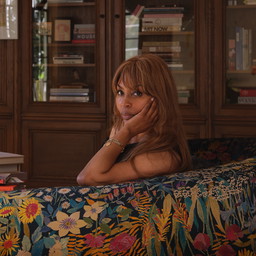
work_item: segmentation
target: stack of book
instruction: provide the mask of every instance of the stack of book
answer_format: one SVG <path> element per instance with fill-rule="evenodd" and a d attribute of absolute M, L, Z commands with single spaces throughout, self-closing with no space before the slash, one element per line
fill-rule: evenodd
<path fill-rule="evenodd" d="M 143 11 L 143 15 L 141 25 L 142 23 L 141 30 L 143 32 L 172 32 L 181 31 L 182 27 L 182 21 L 184 9 L 184 7 L 156 7 L 152 8 L 144 8 Z"/>
<path fill-rule="evenodd" d="M 73 34 L 72 43 L 95 43 L 95 24 L 74 24 Z"/>
<path fill-rule="evenodd" d="M 244 89 L 239 89 L 238 104 L 256 104 L 256 88 L 254 89 L 248 89 L 242 88 Z"/>
<path fill-rule="evenodd" d="M 170 69 L 175 70 L 181 70 L 183 69 L 183 65 L 181 62 L 181 45 L 179 41 L 143 41 L 142 46 L 141 52 L 144 53 L 152 53 L 157 55 L 162 58 L 167 64 Z"/>
<path fill-rule="evenodd" d="M 64 53 L 66 54 L 61 54 L 57 56 L 54 56 L 53 59 L 53 64 L 83 64 L 84 62 L 84 56 L 79 54 L 68 54 Z"/>
<path fill-rule="evenodd" d="M 0 152 L 0 191 L 10 191 L 16 189 L 24 188 L 24 182 L 26 178 L 26 173 L 22 172 L 21 171 L 21 166 L 24 162 L 24 156 L 22 155 L 4 152 Z"/>
<path fill-rule="evenodd" d="M 178 100 L 179 104 L 188 104 L 190 95 L 190 91 L 188 90 L 178 90 Z"/>
<path fill-rule="evenodd" d="M 93 101 L 93 92 L 91 92 L 89 88 L 51 88 L 50 91 L 50 101 L 78 102 L 88 102 Z"/>

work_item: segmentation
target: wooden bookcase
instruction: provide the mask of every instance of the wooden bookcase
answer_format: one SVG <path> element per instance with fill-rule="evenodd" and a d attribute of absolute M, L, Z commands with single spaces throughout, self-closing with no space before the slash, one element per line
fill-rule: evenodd
<path fill-rule="evenodd" d="M 245 6 L 242 1 L 237 1 L 237 6 L 229 5 L 230 1 L 216 0 L 170 1 L 162 0 L 158 1 L 152 0 L 139 1 L 127 0 L 100 0 L 86 1 L 79 3 L 50 3 L 47 20 L 52 23 L 52 34 L 54 38 L 54 20 L 59 19 L 71 19 L 71 32 L 74 24 L 83 23 L 94 23 L 96 42 L 92 44 L 82 44 L 76 45 L 71 42 L 56 42 L 53 37 L 46 43 L 47 59 L 45 67 L 47 71 L 47 78 L 43 83 L 46 87 L 46 95 L 44 100 L 38 100 L 34 98 L 35 72 L 36 63 L 33 50 L 37 43 L 33 39 L 36 24 L 33 20 L 33 12 L 32 1 L 23 1 L 19 6 L 19 40 L 0 40 L 0 150 L 18 153 L 25 155 L 24 170 L 28 171 L 28 183 L 32 186 L 71 185 L 76 183 L 75 179 L 77 174 L 101 145 L 107 135 L 111 122 L 112 103 L 111 80 L 117 67 L 126 57 L 126 34 L 127 16 L 133 11 L 137 4 L 148 6 L 161 6 L 167 4 L 173 6 L 184 6 L 186 16 L 192 18 L 193 26 L 178 33 L 171 33 L 161 35 L 138 32 L 139 49 L 143 41 L 153 41 L 157 39 L 180 41 L 184 49 L 182 53 L 184 69 L 172 71 L 179 87 L 181 78 L 190 77 L 192 82 L 191 96 L 187 104 L 181 104 L 181 108 L 185 127 L 189 138 L 226 137 L 233 137 L 256 136 L 256 104 L 237 104 L 236 100 L 230 101 L 230 88 L 226 81 L 230 78 L 237 82 L 244 78 L 243 86 L 247 86 L 246 79 L 254 82 L 255 76 L 248 70 L 228 70 L 228 41 L 233 35 L 235 26 L 240 26 L 248 29 L 256 27 L 253 15 L 256 10 L 255 6 Z M 71 83 L 78 82 L 74 77 L 74 69 L 78 71 L 80 82 L 87 84 L 95 93 L 94 99 L 89 102 L 55 102 L 49 101 L 50 88 L 56 88 L 61 83 Z M 72 52 L 90 56 L 87 63 L 72 65 L 54 64 L 51 58 L 61 52 Z M 253 33 L 252 52 L 252 59 L 256 58 L 255 36 Z M 44 35 L 46 41 L 49 35 Z"/>

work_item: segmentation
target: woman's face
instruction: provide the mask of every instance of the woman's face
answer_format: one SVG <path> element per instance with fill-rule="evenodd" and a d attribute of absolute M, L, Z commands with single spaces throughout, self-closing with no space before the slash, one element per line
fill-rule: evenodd
<path fill-rule="evenodd" d="M 116 106 L 124 122 L 128 120 L 140 112 L 146 104 L 152 97 L 149 95 L 143 92 L 142 86 L 140 86 L 133 88 L 127 86 L 122 82 L 120 82 L 117 86 L 117 93 L 115 99 Z"/>

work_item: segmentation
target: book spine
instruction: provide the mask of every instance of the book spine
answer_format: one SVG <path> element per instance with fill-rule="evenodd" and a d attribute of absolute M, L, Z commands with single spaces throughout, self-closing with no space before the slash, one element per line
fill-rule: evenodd
<path fill-rule="evenodd" d="M 159 25 L 161 26 L 142 25 L 142 32 L 176 32 L 181 31 L 181 25 Z"/>
<path fill-rule="evenodd" d="M 243 39 L 242 32 L 243 31 L 242 27 L 236 27 L 236 50 L 235 48 L 236 54 L 236 70 L 242 70 L 242 62 L 243 58 L 242 53 L 242 37 Z"/>
<path fill-rule="evenodd" d="M 236 51 L 235 46 L 235 39 L 229 39 L 228 44 L 229 51 L 228 52 L 228 69 L 231 70 L 235 70 L 236 68 L 236 54 L 235 49 Z"/>
<path fill-rule="evenodd" d="M 147 26 L 153 26 L 170 25 L 182 25 L 182 19 L 180 18 L 142 18 L 142 25 Z"/>
<path fill-rule="evenodd" d="M 142 16 L 145 18 L 172 18 L 170 17 L 175 18 L 182 18 L 184 15 L 181 13 L 170 14 L 168 13 L 156 13 L 152 14 L 146 13 Z"/>
<path fill-rule="evenodd" d="M 153 47 L 143 46 L 142 48 L 142 52 L 145 52 L 143 53 L 148 52 L 181 52 L 181 47 L 179 46 L 173 46 L 167 47 L 157 46 Z"/>
<path fill-rule="evenodd" d="M 94 40 L 95 38 L 95 33 L 74 33 L 73 36 L 73 40 Z"/>
<path fill-rule="evenodd" d="M 240 96 L 245 97 L 256 97 L 256 89 L 240 89 L 240 93 L 239 91 Z"/>
<path fill-rule="evenodd" d="M 73 102 L 88 102 L 90 101 L 90 97 L 88 96 L 50 96 L 50 101 L 56 101 L 54 102 L 58 101 Z"/>
<path fill-rule="evenodd" d="M 94 44 L 92 43 L 96 43 L 96 40 L 94 39 L 88 39 L 82 40 L 84 39 L 81 39 L 77 40 L 72 40 L 72 43 L 76 44 L 80 44 L 84 43 L 86 44 L 89 43 L 87 44 L 91 43 Z"/>
<path fill-rule="evenodd" d="M 239 96 L 238 99 L 238 104 L 256 104 L 256 97 L 243 97 Z"/>
<path fill-rule="evenodd" d="M 169 46 L 167 47 L 176 46 L 180 46 L 180 41 L 143 41 L 142 46 L 149 46 L 153 47 L 160 46 Z"/>
<path fill-rule="evenodd" d="M 249 33 L 248 29 L 244 29 L 243 27 L 243 33 L 242 31 L 243 36 L 242 43 L 242 55 L 243 57 L 242 62 L 242 66 L 243 70 L 248 70 L 249 68 Z"/>

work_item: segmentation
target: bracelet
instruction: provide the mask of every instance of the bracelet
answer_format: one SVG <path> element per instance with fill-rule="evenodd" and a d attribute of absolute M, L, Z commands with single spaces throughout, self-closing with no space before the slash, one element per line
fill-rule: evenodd
<path fill-rule="evenodd" d="M 108 140 L 107 140 L 105 144 L 103 145 L 107 147 L 109 146 L 113 143 L 114 143 L 122 148 L 122 152 L 121 150 L 122 153 L 125 147 L 119 140 L 112 138 Z"/>

